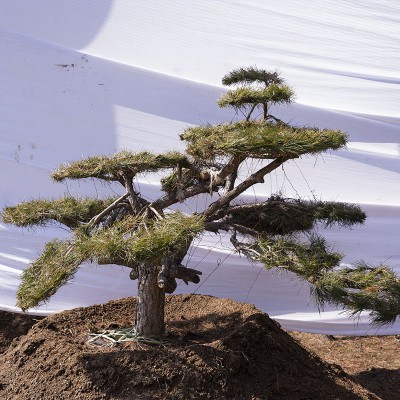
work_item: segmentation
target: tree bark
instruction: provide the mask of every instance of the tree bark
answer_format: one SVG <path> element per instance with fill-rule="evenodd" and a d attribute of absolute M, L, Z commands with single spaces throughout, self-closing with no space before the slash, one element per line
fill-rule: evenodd
<path fill-rule="evenodd" d="M 155 336 L 162 336 L 165 332 L 164 314 L 165 294 L 164 288 L 160 288 L 157 282 L 158 270 L 153 266 L 144 266 L 142 264 L 139 268 L 138 289 L 138 302 L 136 318 L 136 330 L 138 334 L 146 337 Z"/>

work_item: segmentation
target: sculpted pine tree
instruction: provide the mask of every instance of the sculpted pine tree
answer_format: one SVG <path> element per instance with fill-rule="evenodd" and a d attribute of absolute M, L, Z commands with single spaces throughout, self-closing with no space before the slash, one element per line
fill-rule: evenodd
<path fill-rule="evenodd" d="M 3 221 L 21 226 L 43 225 L 55 221 L 70 228 L 70 239 L 50 241 L 36 260 L 24 271 L 18 293 L 18 304 L 24 311 L 50 298 L 58 288 L 68 282 L 83 262 L 91 261 L 100 264 L 117 264 L 130 268 L 130 279 L 138 279 L 138 303 L 135 328 L 138 335 L 157 336 L 164 334 L 164 309 L 165 293 L 173 293 L 179 280 L 195 283 L 200 281 L 201 272 L 184 266 L 183 261 L 194 239 L 204 231 L 229 233 L 233 248 L 253 261 L 263 263 L 267 269 L 278 268 L 293 272 L 301 279 L 310 282 L 319 304 L 330 303 L 341 306 L 355 314 L 368 309 L 375 324 L 393 322 L 400 313 L 400 281 L 388 267 L 381 266 L 374 268 L 361 264 L 348 268 L 340 267 L 341 255 L 330 251 L 324 239 L 312 233 L 315 224 L 351 226 L 365 222 L 365 214 L 357 205 L 286 198 L 266 192 L 266 201 L 245 202 L 238 197 L 254 185 L 264 182 L 265 177 L 285 163 L 302 156 L 343 148 L 347 140 L 346 135 L 336 130 L 289 126 L 268 113 L 271 105 L 291 103 L 294 91 L 285 84 L 279 74 L 255 68 L 233 70 L 223 78 L 223 84 L 237 86 L 218 100 L 220 107 L 230 107 L 243 113 L 245 120 L 218 125 L 207 125 L 188 128 L 179 136 L 186 144 L 186 153 L 168 152 L 162 154 L 123 151 L 111 156 L 98 156 L 60 166 L 52 175 L 55 181 L 91 178 L 119 183 L 123 189 L 120 197 L 100 200 L 67 197 L 55 200 L 41 200 L 24 202 L 14 207 L 4 208 Z M 158 171 L 167 171 L 161 182 L 163 196 L 148 201 L 135 184 L 135 177 Z M 176 210 L 186 199 L 205 194 L 217 196 L 214 202 L 190 216 Z M 247 159 L 257 159 L 258 168 L 250 171 L 243 167 Z M 261 118 L 252 118 L 258 108 Z M 299 232 L 310 239 L 301 241 Z"/>

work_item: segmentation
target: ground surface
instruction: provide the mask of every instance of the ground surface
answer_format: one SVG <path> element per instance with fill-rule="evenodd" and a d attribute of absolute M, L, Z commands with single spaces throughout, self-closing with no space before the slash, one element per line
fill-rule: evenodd
<path fill-rule="evenodd" d="M 333 341 L 318 335 L 286 333 L 274 322 L 251 305 L 200 295 L 180 295 L 167 297 L 166 312 L 168 342 L 162 346 L 131 342 L 111 347 L 87 344 L 88 333 L 103 329 L 124 328 L 132 325 L 136 301 L 132 298 L 115 301 L 102 305 L 68 311 L 38 321 L 35 317 L 0 312 L 0 399 L 18 400 L 79 399 L 85 400 L 104 399 L 277 399 L 376 399 L 391 400 L 400 399 L 399 390 L 395 383 L 399 381 L 399 354 L 400 341 L 397 337 L 377 338 L 337 338 Z M 311 348 L 331 365 L 309 352 L 306 347 Z"/>

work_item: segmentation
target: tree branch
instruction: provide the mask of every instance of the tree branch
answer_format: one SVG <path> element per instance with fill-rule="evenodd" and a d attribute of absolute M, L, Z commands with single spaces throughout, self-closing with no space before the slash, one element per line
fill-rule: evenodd
<path fill-rule="evenodd" d="M 202 275 L 202 272 L 197 270 L 185 267 L 181 265 L 178 266 L 174 267 L 173 267 L 171 271 L 171 276 L 178 279 L 181 279 L 187 284 L 188 281 L 196 284 L 200 282 L 200 278 L 199 275 Z"/>
<path fill-rule="evenodd" d="M 113 210 L 116 208 L 118 208 L 119 204 L 127 198 L 129 194 L 125 193 L 124 195 L 120 197 L 116 200 L 100 213 L 94 217 L 87 223 L 87 227 L 89 228 L 93 226 L 98 224 L 101 220 Z"/>
<path fill-rule="evenodd" d="M 181 198 L 187 199 L 200 194 L 209 192 L 209 186 L 197 184 L 190 187 L 180 192 L 180 196 L 178 196 L 177 191 L 165 195 L 151 203 L 150 206 L 156 209 L 164 209 L 174 204 L 181 202 Z"/>
<path fill-rule="evenodd" d="M 246 118 L 246 121 L 249 121 L 251 116 L 251 115 L 258 104 L 256 103 L 254 104 L 253 104 L 250 111 L 249 112 L 249 113 Z"/>
<path fill-rule="evenodd" d="M 124 185 L 126 189 L 129 196 L 129 201 L 131 205 L 133 211 L 135 215 L 139 214 L 140 211 L 144 205 L 149 205 L 149 202 L 144 199 L 135 192 L 132 181 L 132 178 L 130 177 L 126 174 L 122 174 Z"/>
<path fill-rule="evenodd" d="M 212 216 L 220 209 L 229 204 L 230 201 L 238 196 L 250 187 L 257 183 L 264 183 L 264 176 L 277 168 L 285 162 L 289 158 L 281 156 L 276 159 L 267 165 L 251 175 L 249 177 L 227 193 L 223 195 L 220 199 L 213 203 L 202 213 L 205 218 L 209 221 Z"/>
<path fill-rule="evenodd" d="M 245 243 L 241 242 L 238 241 L 236 237 L 236 232 L 235 230 L 230 239 L 230 240 L 232 244 L 238 253 L 242 253 L 249 259 L 254 261 L 258 261 L 260 259 L 262 254 L 258 252 Z"/>
<path fill-rule="evenodd" d="M 256 230 L 246 227 L 242 225 L 229 222 L 229 220 L 225 219 L 224 219 L 220 221 L 215 221 L 209 222 L 205 224 L 205 230 L 212 232 L 217 232 L 220 230 L 228 231 L 232 229 L 234 229 L 240 233 L 246 235 L 256 236 L 259 234 Z"/>

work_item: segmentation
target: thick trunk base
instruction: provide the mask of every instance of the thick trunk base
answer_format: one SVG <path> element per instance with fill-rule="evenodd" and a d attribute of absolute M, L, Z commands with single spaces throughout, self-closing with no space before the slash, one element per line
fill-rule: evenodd
<path fill-rule="evenodd" d="M 136 330 L 139 335 L 146 336 L 162 336 L 165 332 L 164 314 L 165 294 L 165 290 L 159 287 L 157 281 L 158 272 L 156 268 L 144 268 L 139 266 L 138 291 L 138 302 L 136 318 Z"/>

